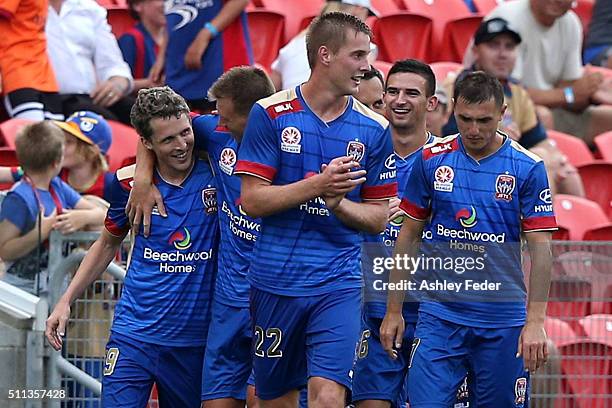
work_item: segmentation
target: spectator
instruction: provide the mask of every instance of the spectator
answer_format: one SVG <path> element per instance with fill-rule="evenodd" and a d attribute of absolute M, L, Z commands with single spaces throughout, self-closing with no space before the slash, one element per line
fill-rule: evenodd
<path fill-rule="evenodd" d="M 572 0 L 517 0 L 500 4 L 485 18 L 501 17 L 507 20 L 523 39 L 519 51 L 519 56 L 513 74 L 527 89 L 531 97 L 536 104 L 552 109 L 555 129 L 578 136 L 590 145 L 595 135 L 612 129 L 612 106 L 593 105 L 593 103 L 612 103 L 612 88 L 610 81 L 604 82 L 601 75 L 582 68 L 580 52 L 582 48 L 582 26 L 574 12 L 570 11 Z"/>
<path fill-rule="evenodd" d="M 166 82 L 169 86 L 186 99 L 191 108 L 206 111 L 214 110 L 215 104 L 207 99 L 208 90 L 214 81 L 226 70 L 235 66 L 252 64 L 253 59 L 247 25 L 245 9 L 249 0 L 213 0 L 187 5 L 182 0 L 171 0 L 166 13 L 168 32 L 168 41 L 166 50 L 160 50 L 159 57 L 150 77 L 158 82 L 162 68 L 165 66 Z"/>
<path fill-rule="evenodd" d="M 443 136 L 443 127 L 447 122 L 451 113 L 451 109 L 449 109 L 449 101 L 448 96 L 445 90 L 441 85 L 436 86 L 435 95 L 437 98 L 438 102 L 435 108 L 431 111 L 426 112 L 426 129 L 435 136 Z"/>
<path fill-rule="evenodd" d="M 52 119 L 62 120 L 61 105 L 57 94 L 58 88 L 55 78 L 47 53 L 47 46 L 44 30 L 44 26 L 47 15 L 47 6 L 46 1 L 25 0 L 7 0 L 0 4 L 0 56 L 0 75 L 2 79 L 2 86 L 1 90 L 5 95 L 4 100 L 8 115 L 12 117 L 35 120 Z"/>
<path fill-rule="evenodd" d="M 286 44 L 279 52 L 277 59 L 272 63 L 270 77 L 274 84 L 276 89 L 291 89 L 300 84 L 307 81 L 310 75 L 310 68 L 306 53 L 306 30 L 303 30 Z M 372 8 L 370 0 L 328 0 L 321 11 L 320 15 L 332 12 L 341 12 L 353 15 L 363 21 L 370 15 L 377 15 L 377 12 Z M 369 61 L 372 62 L 377 58 L 373 54 Z M 376 50 L 376 46 L 371 43 L 371 49 Z"/>
<path fill-rule="evenodd" d="M 594 6 L 592 16 L 585 42 L 583 54 L 583 60 L 585 64 L 591 64 L 606 67 L 612 69 L 612 33 L 612 1 L 606 0 L 597 0 Z"/>
<path fill-rule="evenodd" d="M 102 198 L 105 209 L 110 201 L 109 187 L 114 175 L 108 171 L 106 156 L 112 142 L 112 131 L 108 123 L 102 116 L 90 111 L 80 111 L 75 113 L 64 122 L 55 122 L 65 133 L 65 145 L 63 167 L 60 173 L 60 178 L 81 194 L 95 203 L 99 203 Z"/>
<path fill-rule="evenodd" d="M 14 186 L 3 201 L 0 213 L 0 256 L 8 265 L 7 273 L 4 278 L 7 282 L 32 293 L 38 293 L 46 288 L 46 269 L 48 257 L 47 249 L 43 242 L 47 240 L 51 231 L 55 229 L 63 233 L 70 233 L 96 223 L 91 220 L 99 220 L 100 211 L 57 177 L 62 165 L 64 137 L 60 129 L 51 122 L 45 121 L 26 126 L 16 137 L 16 150 L 18 159 L 25 173 L 23 179 Z M 42 252 L 39 259 L 36 254 L 37 247 Z"/>
<path fill-rule="evenodd" d="M 106 10 L 92 0 L 49 0 L 49 14 L 46 26 L 49 54 L 59 85 L 59 91 L 62 96 L 63 113 L 67 116 L 78 110 L 90 110 L 98 113 L 109 119 L 118 120 L 129 125 L 129 115 L 133 99 L 125 96 L 131 91 L 133 81 L 129 66 L 123 59 L 115 38 L 106 19 Z"/>
<path fill-rule="evenodd" d="M 134 93 L 143 88 L 162 85 L 161 81 L 153 81 L 149 76 L 150 71 L 154 64 L 157 56 L 159 47 L 166 41 L 166 33 L 165 29 L 166 23 L 163 0 L 128 0 L 127 3 L 132 17 L 139 21 L 138 23 L 119 38 L 118 42 L 124 59 L 130 66 L 132 74 L 134 78 Z"/>
<path fill-rule="evenodd" d="M 364 73 L 359 88 L 358 92 L 355 96 L 355 98 L 372 110 L 384 116 L 385 116 L 385 104 L 383 100 L 384 90 L 384 80 L 381 72 L 371 65 L 370 70 Z"/>
<path fill-rule="evenodd" d="M 566 158 L 547 137 L 546 131 L 538 119 L 534 105 L 526 89 L 510 77 L 517 58 L 517 50 L 522 38 L 507 21 L 501 18 L 493 18 L 483 22 L 475 33 L 472 51 L 475 61 L 473 65 L 462 72 L 458 77 L 457 82 L 474 70 L 481 70 L 497 78 L 501 83 L 504 91 L 505 103 L 508 107 L 505 111 L 499 128 L 527 149 L 538 155 L 544 160 L 551 190 L 555 192 L 584 196 L 584 189 L 579 174 Z M 444 135 L 458 133 L 456 118 L 452 115 L 444 130 Z"/>

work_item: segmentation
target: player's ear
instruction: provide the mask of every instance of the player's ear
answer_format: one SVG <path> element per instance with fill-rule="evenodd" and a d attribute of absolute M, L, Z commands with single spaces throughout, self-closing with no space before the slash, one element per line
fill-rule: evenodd
<path fill-rule="evenodd" d="M 318 60 L 325 65 L 329 65 L 331 58 L 332 54 L 330 50 L 327 46 L 323 45 L 319 47 L 317 54 Z"/>
<path fill-rule="evenodd" d="M 505 103 L 503 103 L 500 111 L 500 116 L 503 117 L 505 113 L 507 108 L 507 104 Z"/>
<path fill-rule="evenodd" d="M 438 104 L 438 97 L 435 95 L 431 95 L 427 100 L 427 102 L 426 111 L 431 112 L 433 112 L 436 108 Z"/>
<path fill-rule="evenodd" d="M 141 141 L 144 146 L 149 150 L 153 150 L 153 147 L 151 141 L 143 137 L 141 137 Z"/>

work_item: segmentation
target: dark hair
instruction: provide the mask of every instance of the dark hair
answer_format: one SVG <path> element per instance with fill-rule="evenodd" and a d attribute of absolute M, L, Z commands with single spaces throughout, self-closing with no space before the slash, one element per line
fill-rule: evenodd
<path fill-rule="evenodd" d="M 50 121 L 42 121 L 35 123 L 29 124 L 19 131 L 16 137 L 15 142 L 16 155 L 21 166 L 25 172 L 42 172 L 47 170 L 55 163 L 61 160 L 63 153 L 65 139 L 63 131 L 57 126 Z"/>
<path fill-rule="evenodd" d="M 346 40 L 347 31 L 350 29 L 358 33 L 363 33 L 372 38 L 372 32 L 368 26 L 362 21 L 356 17 L 349 14 L 338 12 L 330 12 L 322 15 L 314 19 L 308 28 L 306 36 L 306 43 L 308 60 L 311 70 L 315 65 L 319 48 L 324 45 L 328 47 L 333 54 L 337 53 Z"/>
<path fill-rule="evenodd" d="M 482 71 L 476 71 L 467 74 L 458 80 L 455 85 L 454 90 L 453 97 L 456 103 L 461 98 L 466 102 L 472 104 L 478 104 L 487 102 L 493 98 L 497 107 L 501 107 L 504 102 L 504 94 L 502 86 L 496 78 Z"/>
<path fill-rule="evenodd" d="M 134 9 L 134 6 L 139 3 L 146 1 L 147 0 L 127 0 L 127 4 L 128 8 L 130 14 L 135 20 L 140 21 L 140 16 L 138 12 Z"/>
<path fill-rule="evenodd" d="M 381 84 L 384 88 L 385 82 L 381 72 L 373 66 L 371 66 L 369 71 L 363 73 L 363 80 L 370 80 L 374 78 L 378 78 L 381 83 Z"/>
<path fill-rule="evenodd" d="M 133 126 L 139 135 L 147 140 L 151 140 L 153 133 L 150 123 L 151 119 L 158 118 L 167 119 L 174 116 L 178 119 L 184 114 L 188 116 L 190 111 L 188 106 L 184 99 L 170 88 L 166 86 L 162 87 L 154 87 L 146 89 L 142 89 L 139 91 L 135 102 L 131 109 L 130 118 Z"/>
<path fill-rule="evenodd" d="M 428 98 L 435 94 L 436 80 L 435 75 L 429 65 L 414 59 L 407 59 L 395 62 L 389 71 L 387 78 L 387 83 L 391 76 L 397 73 L 413 73 L 423 77 L 426 81 L 426 87 L 425 91 Z M 387 85 L 385 82 L 385 89 Z"/>
<path fill-rule="evenodd" d="M 246 116 L 248 115 L 252 107 L 258 100 L 272 95 L 275 91 L 274 86 L 265 72 L 259 68 L 248 66 L 239 66 L 230 69 L 218 78 L 209 90 L 209 100 L 213 101 L 220 98 L 228 98 L 232 101 L 234 108 L 238 114 Z"/>

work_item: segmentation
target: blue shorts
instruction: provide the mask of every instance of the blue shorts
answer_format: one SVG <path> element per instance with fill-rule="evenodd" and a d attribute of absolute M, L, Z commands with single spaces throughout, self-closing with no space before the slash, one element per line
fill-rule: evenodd
<path fill-rule="evenodd" d="M 317 376 L 331 380 L 350 389 L 355 351 L 359 338 L 361 299 L 361 288 L 338 290 L 327 294 L 305 297 L 291 297 L 278 295 L 252 288 L 251 293 L 251 313 L 254 324 L 253 351 L 254 355 L 255 388 L 259 398 L 265 400 L 278 398 L 290 391 L 306 386 L 308 378 Z"/>
<path fill-rule="evenodd" d="M 102 383 L 102 407 L 114 408 L 121 407 L 145 407 L 149 399 L 154 381 L 157 386 L 160 407 L 189 407 L 200 408 L 202 365 L 205 347 L 187 347 L 165 346 L 135 340 L 112 332 L 106 348 L 106 357 Z"/>
<path fill-rule="evenodd" d="M 446 321 L 425 313 L 420 313 L 416 329 L 408 386 L 411 408 L 438 408 L 451 406 L 458 396 L 458 390 L 464 381 L 466 373 L 470 372 L 470 399 L 476 407 L 509 407 L 522 408 L 528 406 L 529 386 L 529 375 L 524 369 L 522 357 L 516 358 L 518 340 L 522 327 L 496 328 L 480 328 L 461 325 Z"/>
<path fill-rule="evenodd" d="M 368 400 L 382 400 L 391 402 L 392 406 L 404 406 L 407 399 L 405 388 L 408 366 L 414 333 L 415 324 L 406 323 L 401 349 L 396 360 L 391 359 L 385 351 L 381 343 L 379 330 L 383 319 L 364 316 L 362 323 L 362 332 L 354 373 L 352 397 L 353 402 Z"/>
<path fill-rule="evenodd" d="M 228 306 L 218 302 L 213 302 L 212 309 L 212 315 L 203 367 L 201 400 L 209 400 L 223 398 L 232 398 L 240 400 L 246 400 L 246 393 L 247 383 L 252 370 L 252 357 L 251 353 L 252 337 L 252 329 L 249 309 Z"/>

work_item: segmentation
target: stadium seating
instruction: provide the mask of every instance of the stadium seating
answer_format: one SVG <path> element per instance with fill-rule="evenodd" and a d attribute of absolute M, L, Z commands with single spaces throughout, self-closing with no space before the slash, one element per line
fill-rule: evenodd
<path fill-rule="evenodd" d="M 604 343 L 611 347 L 612 347 L 612 315 L 606 314 L 592 314 L 581 319 L 581 324 L 588 336 L 591 340 Z"/>
<path fill-rule="evenodd" d="M 477 10 L 481 15 L 485 16 L 491 12 L 502 0 L 473 0 L 473 2 Z"/>
<path fill-rule="evenodd" d="M 260 0 L 265 9 L 279 13 L 285 16 L 285 32 L 283 42 L 284 44 L 294 37 L 299 31 L 299 27 L 304 17 L 318 15 L 323 6 L 324 0 L 293 1 L 280 0 Z"/>
<path fill-rule="evenodd" d="M 566 155 L 570 163 L 576 167 L 594 162 L 594 158 L 586 144 L 580 139 L 574 136 L 561 132 L 553 130 L 547 130 L 548 137 L 553 140 L 561 152 Z"/>
<path fill-rule="evenodd" d="M 386 80 L 388 73 L 392 66 L 392 64 L 388 62 L 378 60 L 373 63 L 373 66 L 377 69 L 382 72 L 384 80 L 385 79 Z"/>
<path fill-rule="evenodd" d="M 594 162 L 586 165 L 579 166 L 578 170 L 583 182 L 585 189 L 586 197 L 591 200 L 597 203 L 608 217 L 611 222 L 612 220 L 612 163 L 600 162 Z"/>
<path fill-rule="evenodd" d="M 449 74 L 457 74 L 463 70 L 463 65 L 456 62 L 446 61 L 444 62 L 435 62 L 430 64 L 430 68 L 431 67 L 435 75 L 437 84 L 438 83 L 442 84 Z"/>
<path fill-rule="evenodd" d="M 26 125 L 32 122 L 31 120 L 13 118 L 0 124 L 0 146 L 6 146 L 12 149 L 16 148 L 15 147 L 15 138 L 18 132 Z"/>
<path fill-rule="evenodd" d="M 603 160 L 607 161 L 612 163 L 612 131 L 608 131 L 599 135 L 595 137 L 594 142 Z"/>
<path fill-rule="evenodd" d="M 139 136 L 133 128 L 112 120 L 108 120 L 112 130 L 113 140 L 110 148 L 108 152 L 109 164 L 109 171 L 115 171 L 119 168 L 126 158 L 136 155 L 137 148 L 139 141 Z"/>
<path fill-rule="evenodd" d="M 281 14 L 275 12 L 264 10 L 254 10 L 247 13 L 249 29 L 249 33 L 256 33 L 256 35 L 251 35 L 251 41 L 255 62 L 261 64 L 269 73 L 271 64 L 277 56 L 282 45 L 285 22 L 285 17 Z"/>
<path fill-rule="evenodd" d="M 557 194 L 553 200 L 553 205 L 558 225 L 568 230 L 570 235 L 570 240 L 578 241 L 582 239 L 586 230 L 594 227 L 607 225 L 609 221 L 603 211 L 596 202 L 583 198 L 569 195 Z"/>
<path fill-rule="evenodd" d="M 592 297 L 592 283 L 585 279 L 571 278 L 565 278 L 563 279 L 554 279 L 551 281 L 547 311 L 548 316 L 560 319 L 567 322 L 575 332 L 582 334 L 582 330 L 578 320 L 590 313 Z"/>
<path fill-rule="evenodd" d="M 612 241 L 612 224 L 593 228 L 587 230 L 584 234 L 584 241 Z"/>
<path fill-rule="evenodd" d="M 445 27 L 449 21 L 467 17 L 472 17 L 474 16 L 465 4 L 463 0 L 404 0 L 407 9 L 410 13 L 414 13 L 426 16 L 432 19 L 433 23 L 432 46 L 427 57 L 427 61 L 434 61 L 437 57 L 437 50 L 444 46 L 443 39 Z M 461 55 L 464 53 L 461 50 Z"/>
<path fill-rule="evenodd" d="M 466 49 L 482 20 L 482 16 L 472 15 L 450 20 L 446 24 L 443 33 L 441 42 L 438 45 L 438 52 L 434 59 L 436 61 L 453 61 L 459 63 L 463 62 L 463 57 Z M 434 27 L 436 23 L 434 20 Z"/>
<path fill-rule="evenodd" d="M 400 13 L 381 17 L 374 23 L 374 33 L 379 49 L 379 54 L 378 59 L 391 63 L 398 60 L 409 58 L 413 58 L 422 60 L 426 60 L 430 49 L 433 21 L 428 17 L 407 13 Z"/>
<path fill-rule="evenodd" d="M 402 11 L 406 11 L 406 7 L 402 0 L 371 0 L 372 7 L 378 11 L 380 16 L 388 15 L 391 14 L 395 14 Z"/>
<path fill-rule="evenodd" d="M 137 21 L 133 18 L 129 12 L 129 10 L 123 7 L 116 7 L 107 9 L 108 14 L 107 19 L 111 27 L 113 34 L 118 38 L 132 27 Z"/>
<path fill-rule="evenodd" d="M 7 166 L 11 167 L 19 165 L 16 154 L 15 150 L 7 147 L 0 147 L 0 166 Z M 13 183 L 0 183 L 0 191 L 7 190 L 11 188 Z"/>
<path fill-rule="evenodd" d="M 582 24 L 583 30 L 583 35 L 587 33 L 592 16 L 595 0 L 574 0 L 574 6 L 573 10 L 579 17 Z"/>

